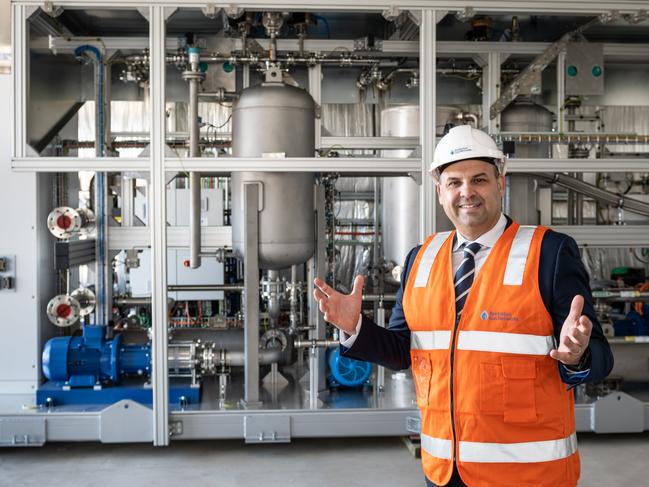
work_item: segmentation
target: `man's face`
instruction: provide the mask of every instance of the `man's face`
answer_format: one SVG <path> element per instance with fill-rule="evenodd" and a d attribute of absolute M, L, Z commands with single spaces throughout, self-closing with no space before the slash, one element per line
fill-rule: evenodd
<path fill-rule="evenodd" d="M 469 239 L 475 239 L 492 228 L 499 219 L 501 211 L 501 203 L 504 192 L 504 176 L 497 176 L 497 171 L 494 165 L 480 160 L 465 160 L 450 165 L 442 173 L 436 186 L 439 201 L 449 218 L 461 234 Z"/>

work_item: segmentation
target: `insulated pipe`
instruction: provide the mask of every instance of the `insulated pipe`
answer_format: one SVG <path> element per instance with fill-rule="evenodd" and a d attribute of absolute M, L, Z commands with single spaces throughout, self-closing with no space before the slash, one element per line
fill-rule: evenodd
<path fill-rule="evenodd" d="M 552 174 L 538 173 L 529 173 L 530 175 L 564 187 L 573 190 L 598 201 L 615 207 L 619 207 L 631 212 L 645 216 L 649 216 L 649 204 L 623 195 L 619 195 L 602 189 L 590 184 L 572 177 L 559 173 Z"/>

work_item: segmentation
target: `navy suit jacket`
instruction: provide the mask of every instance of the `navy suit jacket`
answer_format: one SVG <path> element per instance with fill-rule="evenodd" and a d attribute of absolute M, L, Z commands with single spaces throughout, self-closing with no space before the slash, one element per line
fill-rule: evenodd
<path fill-rule="evenodd" d="M 592 321 L 593 327 L 589 345 L 589 355 L 586 367 L 590 369 L 587 374 L 569 375 L 563 366 L 558 366 L 563 382 L 573 385 L 586 381 L 591 382 L 599 382 L 608 376 L 613 366 L 613 355 L 594 310 L 588 275 L 583 264 L 575 241 L 567 235 L 550 230 L 546 232 L 542 241 L 539 269 L 539 286 L 543 301 L 553 321 L 555 338 L 558 342 L 562 326 L 569 313 L 572 300 L 578 294 L 585 298 L 583 313 Z M 402 301 L 404 289 L 414 260 L 421 246 L 412 249 L 407 256 L 395 304 L 387 328 L 381 328 L 363 314 L 361 330 L 351 348 L 341 347 L 343 355 L 360 360 L 373 362 L 394 370 L 402 370 L 410 367 L 410 332 L 405 318 Z M 508 227 L 512 221 L 508 218 Z"/>

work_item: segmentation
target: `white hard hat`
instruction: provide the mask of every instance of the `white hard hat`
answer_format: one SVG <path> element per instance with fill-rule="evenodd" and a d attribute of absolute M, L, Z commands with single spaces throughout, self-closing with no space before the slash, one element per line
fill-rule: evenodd
<path fill-rule="evenodd" d="M 435 149 L 433 162 L 431 163 L 430 171 L 434 172 L 439 168 L 450 163 L 468 159 L 475 159 L 488 158 L 493 159 L 502 175 L 506 173 L 506 161 L 503 153 L 497 146 L 493 139 L 486 133 L 469 125 L 460 125 L 450 129 L 448 133 L 440 139 Z"/>

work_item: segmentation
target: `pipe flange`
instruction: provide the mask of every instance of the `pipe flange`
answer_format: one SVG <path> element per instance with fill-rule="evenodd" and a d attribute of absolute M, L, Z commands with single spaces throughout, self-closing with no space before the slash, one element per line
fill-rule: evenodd
<path fill-rule="evenodd" d="M 74 209 L 70 207 L 57 207 L 48 215 L 47 224 L 49 231 L 56 237 L 62 239 L 66 239 L 70 238 L 76 234 L 87 235 L 94 229 L 95 217 L 91 210 L 82 208 Z"/>
<path fill-rule="evenodd" d="M 287 336 L 283 332 L 278 329 L 270 329 L 263 334 L 260 338 L 260 347 L 263 349 L 273 349 L 280 348 L 281 352 L 285 351 L 288 345 L 288 340 Z"/>
<path fill-rule="evenodd" d="M 70 296 L 66 295 L 58 295 L 51 299 L 47 306 L 47 315 L 49 320 L 55 325 L 62 328 L 70 326 L 77 322 L 81 314 L 80 313 L 81 307 L 78 301 Z"/>
<path fill-rule="evenodd" d="M 200 371 L 201 375 L 213 375 L 215 372 L 217 363 L 215 359 L 215 343 L 204 343 L 202 349 L 198 355 L 199 359 L 199 363 Z"/>
<path fill-rule="evenodd" d="M 204 72 L 198 71 L 187 70 L 182 73 L 182 79 L 186 81 L 195 80 L 202 81 L 205 79 L 206 75 Z"/>
<path fill-rule="evenodd" d="M 79 313 L 80 311 L 80 316 L 86 316 L 93 312 L 95 308 L 96 304 L 96 297 L 93 291 L 87 288 L 78 288 L 72 292 L 70 296 L 78 302 L 80 306 Z"/>

